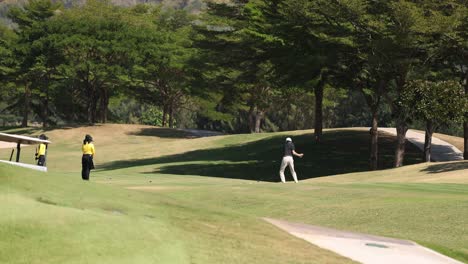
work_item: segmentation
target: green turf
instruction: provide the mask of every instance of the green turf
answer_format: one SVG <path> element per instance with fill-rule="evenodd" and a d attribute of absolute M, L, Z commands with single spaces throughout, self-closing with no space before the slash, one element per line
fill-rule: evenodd
<path fill-rule="evenodd" d="M 413 240 L 462 261 L 468 261 L 468 239 L 466 235 L 468 208 L 468 171 L 465 162 L 430 165 L 421 164 L 394 170 L 367 172 L 367 134 L 359 131 L 326 131 L 322 145 L 315 145 L 308 131 L 292 133 L 298 150 L 306 153 L 305 159 L 295 161 L 302 182 L 282 184 L 276 182 L 282 141 L 285 134 L 242 135 L 195 139 L 167 136 L 167 130 L 161 133 L 132 131 L 113 135 L 114 141 L 107 141 L 97 127 L 93 134 L 97 142 L 98 170 L 92 172 L 91 182 L 81 182 L 79 171 L 79 139 L 69 143 L 75 130 L 49 132 L 54 138 L 51 147 L 50 173 L 41 173 L 0 164 L 0 263 L 350 263 L 351 261 L 295 238 L 262 221 L 261 217 L 275 218 L 353 231 Z M 382 168 L 391 166 L 393 138 L 381 138 Z M 409 148 L 409 163 L 418 162 L 420 154 L 416 149 Z M 445 175 L 459 184 L 443 183 Z M 349 172 L 353 173 L 339 176 L 318 177 Z M 423 183 L 428 179 L 435 179 L 438 183 Z M 415 178 L 417 182 L 404 182 L 409 177 Z"/>

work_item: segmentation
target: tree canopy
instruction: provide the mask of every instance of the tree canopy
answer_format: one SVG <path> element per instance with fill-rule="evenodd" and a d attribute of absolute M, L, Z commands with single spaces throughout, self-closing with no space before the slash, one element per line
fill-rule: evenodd
<path fill-rule="evenodd" d="M 48 0 L 29 0 L 25 5 L 9 8 L 8 16 L 14 24 L 0 26 L 0 80 L 2 101 L 0 117 L 4 123 L 28 125 L 32 121 L 41 123 L 45 126 L 65 123 L 138 122 L 171 127 L 195 127 L 239 133 L 315 128 L 315 141 L 320 142 L 323 127 L 344 126 L 371 126 L 371 168 L 378 168 L 378 125 L 396 126 L 398 133 L 395 166 L 403 165 L 405 135 L 409 125 L 425 128 L 429 120 L 438 124 L 436 128 L 460 135 L 463 128 L 468 139 L 468 110 L 466 104 L 451 104 L 452 108 L 441 108 L 449 96 L 442 87 L 457 87 L 459 98 L 466 98 L 468 92 L 467 37 L 467 5 L 463 0 L 437 1 L 392 0 L 388 1 L 353 0 L 345 1 L 303 0 L 239 0 L 223 2 L 209 1 L 198 12 L 165 5 L 141 4 L 128 7 L 116 6 L 109 2 L 89 1 L 82 5 L 72 7 Z"/>

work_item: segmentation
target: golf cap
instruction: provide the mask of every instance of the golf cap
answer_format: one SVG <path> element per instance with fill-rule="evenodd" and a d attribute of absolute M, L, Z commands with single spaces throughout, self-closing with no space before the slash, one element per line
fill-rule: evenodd
<path fill-rule="evenodd" d="M 286 140 L 286 142 L 292 142 L 292 139 L 289 137 L 287 137 Z"/>

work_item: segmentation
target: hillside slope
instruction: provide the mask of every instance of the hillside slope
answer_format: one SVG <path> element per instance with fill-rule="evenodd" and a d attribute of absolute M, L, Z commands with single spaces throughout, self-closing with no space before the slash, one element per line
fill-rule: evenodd
<path fill-rule="evenodd" d="M 462 261 L 468 261 L 468 240 L 466 236 L 468 208 L 468 162 L 417 164 L 395 169 L 367 172 L 368 132 L 358 130 L 326 130 L 322 144 L 316 146 L 310 131 L 300 131 L 253 135 L 233 135 L 198 138 L 181 131 L 146 126 L 109 124 L 86 127 L 72 127 L 45 131 L 53 142 L 50 148 L 50 173 L 42 173 L 0 164 L 0 263 L 304 263 L 352 263 L 351 261 L 295 238 L 262 221 L 261 217 L 267 217 L 352 231 L 412 240 Z M 301 183 L 279 184 L 277 173 L 284 137 L 291 135 L 299 151 L 307 153 L 304 159 L 295 160 Z M 92 134 L 96 141 L 98 170 L 92 172 L 90 182 L 82 182 L 79 171 L 81 141 L 85 134 Z M 382 166 L 391 166 L 394 137 L 381 137 Z M 15 129 L 8 132 L 36 135 L 44 131 L 33 129 Z M 409 147 L 409 155 L 416 163 L 422 153 Z M 24 155 L 33 153 L 33 148 L 24 148 Z"/>
<path fill-rule="evenodd" d="M 269 181 L 278 181 L 277 172 L 282 155 L 284 138 L 292 135 L 297 150 L 305 153 L 304 158 L 297 160 L 296 165 L 301 179 L 368 170 L 368 158 L 369 148 L 367 131 L 359 129 L 326 129 L 322 144 L 315 144 L 311 130 L 275 133 L 249 134 L 232 135 L 198 138 L 184 131 L 140 125 L 129 125 L 107 124 L 81 127 L 70 127 L 48 131 L 29 129 L 14 129 L 5 132 L 38 135 L 43 132 L 52 140 L 48 153 L 48 167 L 50 171 L 80 172 L 81 145 L 85 134 L 91 134 L 94 138 L 97 151 L 95 162 L 98 169 L 109 170 L 121 168 L 138 167 L 146 172 L 155 170 L 161 173 L 176 174 L 200 174 L 198 175 Z M 393 163 L 395 137 L 382 134 L 380 138 L 380 168 L 391 168 Z M 421 151 L 408 142 L 405 164 L 421 163 Z M 22 156 L 23 162 L 34 163 L 34 148 L 23 148 Z M 0 159 L 8 159 L 11 151 L 4 150 L 0 152 Z"/>

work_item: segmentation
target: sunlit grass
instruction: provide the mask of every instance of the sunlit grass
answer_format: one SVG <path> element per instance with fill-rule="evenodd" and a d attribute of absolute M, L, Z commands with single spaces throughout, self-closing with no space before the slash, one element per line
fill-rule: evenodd
<path fill-rule="evenodd" d="M 309 131 L 302 131 L 254 135 L 235 135 L 193 139 L 184 134 L 160 133 L 151 127 L 107 125 L 47 131 L 52 141 L 49 158 L 50 172 L 45 174 L 0 164 L 0 263 L 347 263 L 351 261 L 292 237 L 263 221 L 260 217 L 270 217 L 346 230 L 413 240 L 463 261 L 468 261 L 468 242 L 466 217 L 468 213 L 468 162 L 411 165 L 402 168 L 367 172 L 367 135 L 365 131 L 326 131 L 323 144 L 316 146 Z M 280 184 L 277 174 L 284 135 L 292 135 L 298 149 L 306 153 L 304 159 L 295 161 L 301 182 Z M 88 133 L 96 139 L 98 170 L 92 172 L 90 182 L 82 182 L 79 171 L 81 137 Z M 382 168 L 390 168 L 393 152 L 392 138 L 382 138 L 381 143 Z M 421 154 L 410 146 L 408 158 L 410 163 L 418 162 Z M 354 172 L 336 176 L 318 177 L 348 172 Z M 42 131 L 28 131 L 36 134 Z"/>

